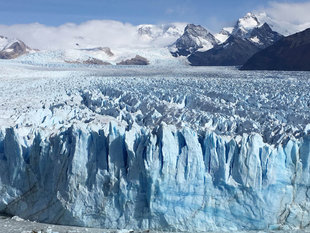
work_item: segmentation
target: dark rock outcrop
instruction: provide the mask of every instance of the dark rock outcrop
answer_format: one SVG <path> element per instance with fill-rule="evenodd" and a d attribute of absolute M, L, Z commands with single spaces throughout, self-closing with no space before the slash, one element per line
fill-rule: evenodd
<path fill-rule="evenodd" d="M 249 59 L 241 68 L 241 70 L 275 70 L 298 71 L 310 71 L 310 28 L 304 31 L 284 38 L 280 40 L 273 45 L 259 52 Z"/>
<path fill-rule="evenodd" d="M 255 28 L 249 33 L 249 37 L 248 38 L 250 41 L 255 43 L 258 48 L 263 49 L 273 44 L 280 39 L 284 37 L 280 34 L 272 30 L 268 24 L 266 23 L 265 22 L 262 26 Z M 258 42 L 255 41 L 257 40 Z"/>
<path fill-rule="evenodd" d="M 145 58 L 141 56 L 137 55 L 134 58 L 121 61 L 122 62 L 117 63 L 117 65 L 149 65 L 149 61 Z"/>
<path fill-rule="evenodd" d="M 86 60 L 79 60 L 73 61 L 65 60 L 66 63 L 76 64 L 80 64 L 95 65 L 111 65 L 111 63 L 106 62 L 96 58 L 92 58 L 92 57 Z"/>
<path fill-rule="evenodd" d="M 98 65 L 111 65 L 111 63 L 105 62 L 99 59 L 94 58 L 90 58 L 88 59 L 84 61 L 83 60 L 83 64 Z"/>
<path fill-rule="evenodd" d="M 194 66 L 222 66 L 241 65 L 245 63 L 249 57 L 250 57 L 254 54 L 259 51 L 259 48 L 249 41 L 235 36 L 230 36 L 225 43 L 215 47 L 212 49 L 205 52 L 197 52 L 192 55 L 188 57 L 189 62 Z"/>

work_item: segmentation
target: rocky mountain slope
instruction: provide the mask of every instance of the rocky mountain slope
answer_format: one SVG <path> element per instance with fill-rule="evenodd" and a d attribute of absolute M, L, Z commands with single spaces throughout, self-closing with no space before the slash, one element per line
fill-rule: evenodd
<path fill-rule="evenodd" d="M 22 41 L 21 40 L 9 39 L 6 37 L 0 36 L 0 59 L 13 59 L 23 55 L 35 51 L 30 48 Z"/>
<path fill-rule="evenodd" d="M 244 17 L 238 20 L 231 34 L 225 42 L 216 46 L 208 51 L 202 52 L 199 51 L 195 52 L 188 57 L 190 64 L 196 66 L 232 66 L 241 65 L 249 59 L 252 55 L 261 50 L 271 45 L 282 37 L 279 33 L 272 31 L 272 30 L 267 23 L 261 24 L 258 20 L 255 15 L 249 13 Z"/>
<path fill-rule="evenodd" d="M 191 54 L 197 51 L 204 51 L 208 50 L 212 48 L 217 44 L 220 42 L 208 31 L 208 30 L 201 26 L 200 25 L 188 24 L 185 29 L 183 34 L 171 47 L 170 45 L 170 50 L 173 56 L 186 56 Z"/>
<path fill-rule="evenodd" d="M 273 45 L 263 50 L 256 54 L 247 61 L 241 68 L 243 70 L 285 70 L 306 71 L 310 71 L 310 28 L 304 31 L 287 37 L 280 40 Z"/>

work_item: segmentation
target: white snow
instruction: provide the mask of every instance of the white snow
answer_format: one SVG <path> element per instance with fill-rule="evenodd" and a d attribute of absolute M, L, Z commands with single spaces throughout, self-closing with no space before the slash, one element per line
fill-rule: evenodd
<path fill-rule="evenodd" d="M 251 40 L 251 41 L 255 43 L 260 43 L 260 41 L 258 37 L 256 36 L 249 39 Z"/>
<path fill-rule="evenodd" d="M 173 43 L 182 35 L 187 24 L 185 23 L 174 23 L 170 24 L 163 24 L 159 25 L 145 24 L 137 26 L 137 29 L 139 37 L 145 42 L 149 43 L 149 47 L 165 47 L 170 45 Z"/>
<path fill-rule="evenodd" d="M 195 40 L 196 38 L 196 43 L 200 46 L 201 46 L 203 47 L 197 50 L 198 51 L 203 52 L 211 49 L 215 46 L 209 41 L 208 40 L 201 37 L 196 37 Z"/>
<path fill-rule="evenodd" d="M 2 50 L 5 51 L 9 53 L 15 51 L 13 49 L 5 48 Z"/>
<path fill-rule="evenodd" d="M 256 16 L 255 15 L 251 13 L 247 13 L 245 17 L 239 19 L 238 23 L 240 27 L 241 27 L 246 30 L 249 30 L 259 26 L 261 24 L 256 20 Z"/>
<path fill-rule="evenodd" d="M 220 44 L 224 43 L 229 37 L 232 34 L 234 27 L 224 27 L 221 31 L 220 33 L 217 33 L 214 35 L 216 39 L 220 42 Z"/>
<path fill-rule="evenodd" d="M 8 49 L 10 46 L 16 42 L 18 42 L 18 40 L 16 39 L 8 38 L 4 37 L 0 37 L 0 51 L 3 50 L 7 50 L 5 51 L 10 52 L 10 49 Z"/>

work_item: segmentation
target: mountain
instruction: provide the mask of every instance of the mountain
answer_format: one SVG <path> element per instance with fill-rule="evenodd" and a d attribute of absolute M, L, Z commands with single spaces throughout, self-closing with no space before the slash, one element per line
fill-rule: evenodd
<path fill-rule="evenodd" d="M 198 66 L 221 66 L 242 65 L 250 57 L 254 54 L 259 51 L 259 48 L 251 42 L 235 36 L 230 36 L 227 41 L 223 44 L 217 46 L 212 49 L 205 52 L 197 52 L 189 56 L 188 59 L 191 65 Z"/>
<path fill-rule="evenodd" d="M 170 50 L 173 56 L 177 57 L 178 56 L 187 56 L 197 51 L 204 51 L 208 50 L 212 48 L 220 42 L 208 31 L 208 30 L 201 26 L 200 25 L 188 24 L 184 30 L 184 32 L 182 36 L 170 47 Z"/>
<path fill-rule="evenodd" d="M 142 41 L 141 42 L 154 47 L 166 47 L 170 45 L 175 42 L 178 38 L 182 36 L 184 29 L 187 25 L 184 23 L 173 23 L 169 24 L 164 24 L 158 25 L 146 24 L 138 25 L 137 28 L 138 39 Z"/>
<path fill-rule="evenodd" d="M 0 59 L 13 59 L 25 54 L 30 53 L 28 52 L 34 51 L 26 45 L 23 41 L 14 39 L 14 40 L 9 39 L 6 37 L 0 36 Z"/>
<path fill-rule="evenodd" d="M 226 27 L 224 28 L 218 33 L 214 35 L 216 39 L 220 42 L 220 44 L 225 42 L 231 35 L 233 31 L 234 27 Z"/>
<path fill-rule="evenodd" d="M 153 40 L 160 37 L 177 37 L 181 36 L 183 32 L 186 25 L 181 23 L 180 24 L 174 23 L 176 24 L 164 24 L 160 25 L 144 24 L 137 26 L 138 34 L 145 39 Z"/>
<path fill-rule="evenodd" d="M 191 65 L 198 66 L 230 66 L 241 65 L 249 59 L 252 55 L 261 50 L 271 45 L 283 37 L 278 33 L 273 31 L 267 23 L 260 23 L 256 16 L 252 13 L 248 13 L 245 17 L 239 19 L 232 31 L 231 35 L 228 38 L 224 43 L 217 45 L 213 48 L 207 51 L 203 52 L 198 51 L 190 55 L 188 59 Z"/>
<path fill-rule="evenodd" d="M 300 71 L 310 71 L 310 28 L 304 31 L 287 37 L 280 40 L 273 45 L 259 52 L 249 59 L 241 68 L 243 70 L 277 70 Z"/>

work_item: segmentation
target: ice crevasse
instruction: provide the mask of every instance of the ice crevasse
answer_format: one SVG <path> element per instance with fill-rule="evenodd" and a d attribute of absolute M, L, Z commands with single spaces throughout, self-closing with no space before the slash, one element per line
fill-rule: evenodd
<path fill-rule="evenodd" d="M 212 132 L 198 133 L 189 128 L 179 128 L 164 124 L 152 130 L 141 127 L 128 129 L 114 121 L 102 127 L 82 123 L 63 128 L 54 132 L 39 128 L 4 128 L 0 132 L 0 212 L 19 216 L 23 218 L 49 223 L 108 228 L 196 231 L 269 229 L 302 229 L 310 226 L 310 135 L 306 134 L 298 139 L 291 139 L 279 145 L 268 145 L 259 134 L 254 134 L 232 137 L 220 136 Z"/>

